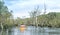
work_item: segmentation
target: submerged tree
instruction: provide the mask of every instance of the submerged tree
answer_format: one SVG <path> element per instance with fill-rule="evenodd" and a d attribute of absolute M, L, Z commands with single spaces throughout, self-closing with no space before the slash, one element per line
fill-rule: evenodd
<path fill-rule="evenodd" d="M 31 20 L 33 25 L 39 26 L 38 25 L 37 18 L 40 14 L 39 8 L 38 6 L 35 10 L 30 12 L 30 16 L 32 20 Z"/>

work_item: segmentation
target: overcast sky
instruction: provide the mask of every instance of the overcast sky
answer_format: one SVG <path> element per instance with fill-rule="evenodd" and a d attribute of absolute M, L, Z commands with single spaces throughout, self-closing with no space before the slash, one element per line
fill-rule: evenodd
<path fill-rule="evenodd" d="M 44 6 L 44 1 L 45 1 L 47 12 L 60 12 L 60 0 L 4 0 L 5 4 L 9 9 L 9 10 L 13 10 L 13 14 L 15 18 L 18 17 L 22 17 L 20 18 L 24 17 L 22 16 L 29 17 L 29 13 L 27 13 L 31 11 L 34 10 L 34 7 L 35 9 L 38 5 L 41 11 L 42 12 L 43 12 Z"/>

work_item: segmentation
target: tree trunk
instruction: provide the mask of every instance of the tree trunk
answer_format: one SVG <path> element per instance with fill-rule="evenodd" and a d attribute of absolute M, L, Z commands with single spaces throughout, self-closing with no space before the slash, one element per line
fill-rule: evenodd
<path fill-rule="evenodd" d="M 1 27 L 3 31 L 3 26 L 1 22 Z"/>

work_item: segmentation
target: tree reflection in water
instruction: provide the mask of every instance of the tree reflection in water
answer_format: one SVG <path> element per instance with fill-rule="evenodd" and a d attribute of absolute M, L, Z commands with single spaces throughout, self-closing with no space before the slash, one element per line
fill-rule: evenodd
<path fill-rule="evenodd" d="M 0 31 L 0 35 L 60 35 L 60 28 L 58 29 L 59 28 L 56 29 L 44 28 L 45 31 L 43 33 L 43 28 L 40 28 L 36 29 L 35 27 L 35 29 L 32 27 L 28 27 L 27 30 L 26 30 L 23 32 L 21 32 L 19 28 L 8 29 L 5 31 L 1 30 L 3 31 Z"/>

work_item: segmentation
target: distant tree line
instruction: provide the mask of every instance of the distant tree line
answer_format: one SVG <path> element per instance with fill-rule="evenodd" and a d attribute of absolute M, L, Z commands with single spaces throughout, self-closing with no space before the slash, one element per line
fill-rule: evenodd
<path fill-rule="evenodd" d="M 59 28 L 60 27 L 60 12 L 51 12 L 47 14 L 42 14 L 35 17 L 32 15 L 33 17 L 29 18 L 29 20 L 27 21 L 28 22 L 27 24 L 29 24 L 29 22 L 30 22 L 30 25 L 37 26 L 37 25 L 41 27 L 55 27 L 55 28 Z M 36 17 L 37 17 L 37 20 L 36 20 Z M 37 21 L 37 24 L 36 21 Z M 28 22 L 28 21 L 30 21 Z M 27 20 L 27 19 L 26 19 Z"/>

